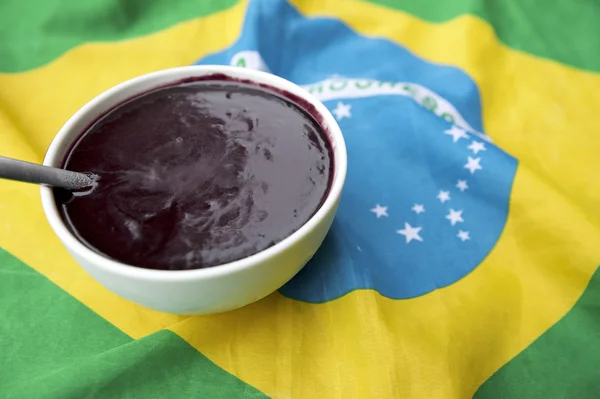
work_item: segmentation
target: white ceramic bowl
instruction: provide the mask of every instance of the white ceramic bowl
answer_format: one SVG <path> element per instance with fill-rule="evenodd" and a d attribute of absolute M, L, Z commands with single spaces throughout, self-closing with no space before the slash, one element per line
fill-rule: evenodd
<path fill-rule="evenodd" d="M 45 165 L 59 167 L 74 141 L 97 118 L 123 101 L 151 89 L 188 78 L 219 74 L 267 85 L 295 95 L 312 105 L 322 119 L 322 125 L 332 144 L 334 157 L 333 183 L 325 201 L 315 215 L 293 234 L 275 245 L 254 255 L 229 263 L 209 268 L 183 271 L 151 270 L 124 264 L 99 254 L 82 244 L 71 232 L 62 219 L 51 188 L 41 187 L 42 205 L 47 218 L 53 230 L 76 261 L 92 276 L 111 291 L 138 304 L 160 311 L 179 314 L 201 314 L 221 312 L 234 309 L 254 302 L 277 290 L 297 273 L 315 253 L 329 230 L 338 206 L 347 171 L 347 159 L 345 143 L 339 127 L 327 108 L 306 91 L 291 82 L 268 73 L 248 69 L 225 66 L 189 66 L 159 71 L 141 76 L 122 83 L 104 92 L 79 109 L 60 130 L 50 145 L 44 161 Z"/>

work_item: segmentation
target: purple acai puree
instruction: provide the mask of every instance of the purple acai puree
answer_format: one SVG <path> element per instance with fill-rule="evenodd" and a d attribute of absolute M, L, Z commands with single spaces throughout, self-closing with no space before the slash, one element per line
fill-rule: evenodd
<path fill-rule="evenodd" d="M 327 195 L 333 176 L 333 156 L 331 146 L 313 107 L 293 95 L 216 75 L 210 77 L 190 79 L 144 93 L 119 105 L 97 120 L 82 135 L 71 149 L 63 166 L 70 170 L 93 173 L 100 176 L 97 187 L 88 193 L 78 193 L 67 198 L 57 191 L 57 198 L 62 204 L 63 216 L 76 236 L 89 247 L 109 257 L 127 264 L 152 269 L 184 270 L 214 266 L 243 258 L 270 247 L 298 230 L 318 209 Z"/>

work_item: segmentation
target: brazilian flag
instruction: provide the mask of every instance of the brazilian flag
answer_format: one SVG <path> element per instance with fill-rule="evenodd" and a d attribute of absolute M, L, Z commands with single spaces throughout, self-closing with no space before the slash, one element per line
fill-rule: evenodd
<path fill-rule="evenodd" d="M 343 130 L 348 149 L 348 178 L 337 217 L 322 247 L 301 272 L 277 292 L 247 307 L 219 315 L 185 317 L 153 312 L 113 295 L 83 271 L 60 244 L 43 217 L 38 186 L 0 180 L 0 398 L 386 398 L 495 399 L 546 398 L 600 398 L 600 123 L 600 5 L 592 0 L 564 2 L 453 0 L 1 0 L 0 5 L 0 155 L 39 163 L 55 133 L 78 108 L 106 89 L 135 76 L 160 69 L 191 64 L 225 64 L 268 71 L 302 85 L 330 109 Z"/>

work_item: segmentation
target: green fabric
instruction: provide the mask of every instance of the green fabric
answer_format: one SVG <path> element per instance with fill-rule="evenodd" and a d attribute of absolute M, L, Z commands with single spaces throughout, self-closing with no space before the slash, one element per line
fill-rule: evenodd
<path fill-rule="evenodd" d="M 598 16 L 600 12 L 600 2 L 593 0 L 549 1 L 531 0 L 495 0 L 490 1 L 458 0 L 447 1 L 431 0 L 368 0 L 371 2 L 401 10 L 428 21 L 435 22 L 445 22 L 465 14 L 475 15 L 489 23 L 494 29 L 499 39 L 511 48 L 553 60 L 576 67 L 593 71 L 600 71 L 600 55 L 598 41 L 600 34 L 600 24 L 598 24 Z"/>
<path fill-rule="evenodd" d="M 2 319 L 0 329 L 0 398 L 54 398 L 58 399 L 91 397 L 104 398 L 223 398 L 262 398 L 266 396 L 220 368 L 171 331 L 160 331 L 136 342 L 48 280 L 0 248 L 0 313 Z"/>
<path fill-rule="evenodd" d="M 176 23 L 208 15 L 226 9 L 237 3 L 239 0 L 130 0 L 126 1 L 118 0 L 69 1 L 59 0 L 29 1 L 17 0 L 1 0 L 0 5 L 0 72 L 21 72 L 46 64 L 72 48 L 87 42 L 113 41 L 127 39 L 152 33 L 166 28 Z"/>
<path fill-rule="evenodd" d="M 552 398 L 557 399 L 596 398 L 600 396 L 600 316 L 600 269 L 598 269 L 584 293 L 572 310 L 562 319 L 516 357 L 499 370 L 481 386 L 474 397 L 476 399 L 543 399 Z"/>
<path fill-rule="evenodd" d="M 121 40 L 151 33 L 165 28 L 175 23 L 206 15 L 228 8 L 239 0 L 160 0 L 156 1 L 132 0 L 125 2 L 117 0 L 72 1 L 48 0 L 41 2 L 14 0 L 0 1 L 0 14 L 4 23 L 0 27 L 0 72 L 12 72 L 23 71 L 43 65 L 70 49 L 85 42 Z M 465 14 L 476 15 L 491 24 L 502 41 L 512 48 L 588 70 L 600 71 L 600 54 L 596 40 L 600 35 L 600 27 L 597 23 L 597 16 L 600 11 L 600 3 L 592 0 L 580 0 L 555 4 L 560 12 L 542 12 L 545 3 L 533 1 L 490 1 L 486 2 L 467 0 L 439 1 L 432 0 L 368 0 L 368 1 L 398 9 L 432 22 L 444 22 Z M 576 25 L 564 21 L 577 21 Z M 77 19 L 68 17 L 77 14 Z M 56 8 L 62 8 L 57 15 Z"/>

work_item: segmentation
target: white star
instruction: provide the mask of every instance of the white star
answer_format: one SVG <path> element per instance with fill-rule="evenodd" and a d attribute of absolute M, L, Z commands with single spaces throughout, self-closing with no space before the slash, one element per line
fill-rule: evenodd
<path fill-rule="evenodd" d="M 439 199 L 441 203 L 443 203 L 451 199 L 448 191 L 440 191 L 437 196 L 438 197 L 435 197 Z"/>
<path fill-rule="evenodd" d="M 388 207 L 384 207 L 377 204 L 374 209 L 369 210 L 374 213 L 375 213 L 378 219 L 383 216 L 388 217 L 387 211 Z"/>
<path fill-rule="evenodd" d="M 453 226 L 458 222 L 462 222 L 464 221 L 462 217 L 462 210 L 458 211 L 456 211 L 451 208 L 448 215 L 445 218 L 451 221 L 451 225 Z"/>
<path fill-rule="evenodd" d="M 486 148 L 484 143 L 476 141 L 472 141 L 472 142 L 467 148 L 472 150 L 474 154 L 478 154 L 479 151 L 486 151 Z"/>
<path fill-rule="evenodd" d="M 466 165 L 463 167 L 470 170 L 471 174 L 474 174 L 476 170 L 480 170 L 483 168 L 480 164 L 481 158 L 476 158 L 474 159 L 469 156 L 468 157 L 468 161 Z"/>
<path fill-rule="evenodd" d="M 459 230 L 457 237 L 458 237 L 464 242 L 470 239 L 468 231 L 465 231 Z"/>
<path fill-rule="evenodd" d="M 349 118 L 351 117 L 351 105 L 343 104 L 342 102 L 338 102 L 337 105 L 336 109 L 332 111 L 335 115 L 338 121 L 344 118 L 344 117 Z"/>
<path fill-rule="evenodd" d="M 458 180 L 456 186 L 461 192 L 465 192 L 464 191 L 469 188 L 468 187 L 466 180 Z"/>
<path fill-rule="evenodd" d="M 413 227 L 409 225 L 409 224 L 405 222 L 405 228 L 401 230 L 397 230 L 397 233 L 406 237 L 406 243 L 410 243 L 413 239 L 421 242 L 424 240 L 419 236 L 419 232 L 420 232 L 422 228 L 420 227 Z"/>
<path fill-rule="evenodd" d="M 416 204 L 410 209 L 413 211 L 418 214 L 425 212 L 425 209 L 423 205 L 421 204 Z"/>
<path fill-rule="evenodd" d="M 465 131 L 455 125 L 454 125 L 449 129 L 444 131 L 444 134 L 450 135 L 453 137 L 453 141 L 454 143 L 458 142 L 461 138 L 465 138 L 465 139 L 469 137 Z"/>

